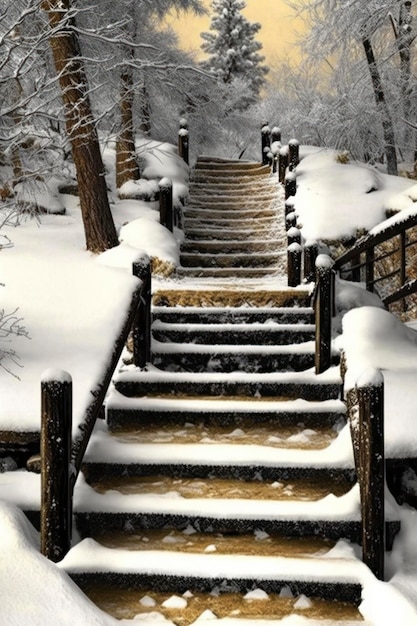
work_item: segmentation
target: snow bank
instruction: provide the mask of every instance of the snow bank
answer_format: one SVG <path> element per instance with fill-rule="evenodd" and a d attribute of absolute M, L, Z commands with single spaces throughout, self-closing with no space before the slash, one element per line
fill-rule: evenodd
<path fill-rule="evenodd" d="M 370 229 L 383 220 L 387 209 L 412 207 L 412 198 L 402 193 L 411 187 L 409 180 L 383 174 L 371 167 L 355 162 L 341 164 L 336 161 L 337 151 L 307 147 L 301 147 L 301 161 L 297 168 L 297 193 L 295 197 L 295 206 L 299 221 L 303 225 L 302 232 L 305 239 L 336 239 L 354 236 L 358 229 Z"/>
<path fill-rule="evenodd" d="M 13 506 L 0 501 L 0 541 L 1 563 L 0 570 L 1 612 L 0 623 L 9 626 L 60 626 L 79 624 L 85 626 L 115 626 L 118 622 L 102 612 L 86 598 L 65 572 L 39 554 L 39 542 L 38 535 L 22 512 Z"/>

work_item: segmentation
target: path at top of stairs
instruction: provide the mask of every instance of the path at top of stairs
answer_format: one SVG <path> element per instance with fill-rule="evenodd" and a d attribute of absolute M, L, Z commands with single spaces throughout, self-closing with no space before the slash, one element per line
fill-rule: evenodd
<path fill-rule="evenodd" d="M 107 422 L 98 424 L 86 454 L 82 476 L 77 487 L 74 512 L 81 539 L 61 564 L 98 604 L 117 617 L 132 617 L 138 613 L 157 613 L 185 626 L 210 611 L 215 616 L 271 623 L 288 615 L 302 615 L 319 623 L 353 624 L 362 619 L 358 609 L 362 587 L 370 574 L 357 556 L 361 525 L 358 490 L 344 403 L 339 399 L 340 379 L 336 353 L 333 367 L 322 375 L 314 374 L 314 319 L 308 288 L 292 289 L 283 288 L 286 252 L 282 193 L 266 168 L 257 164 L 202 158 L 197 161 L 184 214 L 185 236 L 176 280 L 153 295 L 152 360 L 143 371 L 132 366 L 128 350 L 106 404 Z M 394 512 L 387 510 L 388 543 L 399 528 Z"/>

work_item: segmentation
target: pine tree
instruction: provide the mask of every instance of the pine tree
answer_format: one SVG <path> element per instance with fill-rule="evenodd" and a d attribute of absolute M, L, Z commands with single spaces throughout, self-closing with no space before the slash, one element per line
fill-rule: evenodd
<path fill-rule="evenodd" d="M 261 64 L 266 58 L 257 53 L 262 49 L 262 44 L 254 39 L 261 27 L 260 23 L 250 23 L 243 15 L 241 11 L 247 6 L 243 0 L 213 0 L 212 5 L 213 14 L 209 32 L 200 33 L 204 42 L 201 47 L 210 57 L 202 63 L 203 67 L 217 74 L 225 84 L 229 84 L 236 80 L 246 84 L 248 93 L 243 104 L 248 105 L 256 99 L 264 82 L 268 68 Z"/>

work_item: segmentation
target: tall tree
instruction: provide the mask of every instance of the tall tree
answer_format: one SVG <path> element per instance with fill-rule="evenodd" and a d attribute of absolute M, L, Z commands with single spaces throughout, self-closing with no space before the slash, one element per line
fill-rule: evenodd
<path fill-rule="evenodd" d="M 336 72 L 339 58 L 344 64 L 348 58 L 357 68 L 357 83 L 368 73 L 374 94 L 382 135 L 379 131 L 375 134 L 381 134 L 388 172 L 392 174 L 397 174 L 396 139 L 396 132 L 399 120 L 398 112 L 398 78 L 395 87 L 389 76 L 398 77 L 398 70 L 389 66 L 393 55 L 392 37 L 388 42 L 388 32 L 391 14 L 397 15 L 400 11 L 404 17 L 404 5 L 409 4 L 409 0 L 353 0 L 347 2 L 337 0 L 286 0 L 287 4 L 305 15 L 309 28 L 309 33 L 305 39 L 308 51 L 315 59 L 317 63 L 330 55 Z M 361 65 L 358 59 L 364 59 L 365 63 Z"/>
<path fill-rule="evenodd" d="M 242 10 L 247 6 L 243 0 L 213 0 L 212 5 L 213 15 L 211 20 L 210 31 L 201 33 L 201 37 L 204 41 L 201 47 L 210 57 L 201 64 L 204 68 L 217 74 L 225 84 L 229 84 L 236 80 L 247 85 L 248 92 L 242 103 L 242 109 L 258 98 L 261 87 L 264 83 L 268 68 L 262 64 L 265 58 L 259 54 L 262 44 L 254 38 L 262 26 L 258 23 L 251 23 L 242 15 Z"/>
<path fill-rule="evenodd" d="M 70 0 L 43 0 L 41 5 L 48 17 L 50 28 L 50 42 L 63 100 L 67 134 L 71 143 L 72 153 L 77 175 L 78 189 L 87 250 L 96 253 L 101 252 L 118 244 L 118 239 L 110 209 L 98 136 L 90 104 L 88 84 L 80 49 L 75 22 L 75 15 Z"/>

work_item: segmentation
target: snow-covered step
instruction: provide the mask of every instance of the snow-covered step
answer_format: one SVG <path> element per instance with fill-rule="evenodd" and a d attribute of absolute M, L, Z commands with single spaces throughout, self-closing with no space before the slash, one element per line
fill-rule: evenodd
<path fill-rule="evenodd" d="M 172 371 L 195 372 L 234 372 L 238 371 L 259 373 L 281 371 L 302 371 L 314 366 L 315 360 L 315 345 L 313 341 L 309 342 L 279 346 L 268 345 L 260 347 L 256 345 L 234 345 L 230 344 L 204 345 L 208 338 L 196 335 L 195 343 L 176 343 L 168 342 L 152 341 L 152 362 L 155 367 Z M 335 364 L 338 358 L 336 354 L 334 360 Z M 219 339 L 227 340 L 226 336 Z"/>
<path fill-rule="evenodd" d="M 153 295 L 153 306 L 176 307 L 205 307 L 210 310 L 217 307 L 229 307 L 234 309 L 238 307 L 292 307 L 308 306 L 311 301 L 311 291 L 304 288 L 261 289 L 257 282 L 251 290 L 247 283 L 237 285 L 232 281 L 224 287 L 220 286 L 216 288 L 209 277 L 206 282 L 202 279 L 196 287 L 187 289 L 185 285 L 175 288 L 160 288 Z"/>
<path fill-rule="evenodd" d="M 116 548 L 110 539 L 108 548 L 104 537 L 103 545 L 91 539 L 86 539 L 73 548 L 59 566 L 69 573 L 82 586 L 88 584 L 94 578 L 104 583 L 117 582 L 123 588 L 162 590 L 177 594 L 177 603 L 171 602 L 172 606 L 184 609 L 188 601 L 179 602 L 183 593 L 187 599 L 195 593 L 206 591 L 217 597 L 230 592 L 246 594 L 250 591 L 261 589 L 264 594 L 278 593 L 283 597 L 303 598 L 304 614 L 308 597 L 349 602 L 360 605 L 362 584 L 369 575 L 362 563 L 354 556 L 352 548 L 344 542 L 329 551 L 329 559 L 324 555 L 305 557 L 260 556 L 256 557 L 244 554 L 235 554 L 232 559 L 228 554 L 180 552 L 174 549 L 147 550 L 146 546 L 148 535 L 143 532 L 145 549 Z M 164 537 L 177 538 L 167 530 Z M 207 544 L 212 549 L 217 543 Z"/>
<path fill-rule="evenodd" d="M 283 401 L 270 398 L 266 401 L 248 398 L 234 399 L 227 397 L 210 399 L 165 397 L 127 397 L 113 389 L 106 403 L 108 428 L 113 431 L 147 427 L 163 427 L 174 424 L 180 429 L 184 429 L 191 424 L 202 424 L 208 427 L 228 427 L 232 431 L 237 428 L 247 429 L 247 424 L 253 420 L 258 426 L 270 423 L 277 427 L 292 428 L 296 423 L 302 429 L 336 428 L 340 422 L 345 420 L 346 406 L 342 401 L 335 399 L 318 402 L 299 399 L 291 401 Z"/>
<path fill-rule="evenodd" d="M 258 169 L 260 166 L 260 164 L 256 162 L 235 160 L 227 160 L 217 161 L 210 157 L 205 158 L 199 157 L 195 165 L 195 170 L 203 169 L 207 170 L 207 169 L 220 171 L 221 172 L 227 170 L 227 168 L 238 169 L 243 171 L 248 170 Z"/>
<path fill-rule="evenodd" d="M 212 228 L 215 226 L 227 228 L 241 229 L 246 230 L 252 219 L 255 219 L 255 223 L 257 227 L 263 227 L 270 225 L 277 224 L 276 212 L 272 211 L 267 215 L 260 215 L 255 218 L 253 216 L 247 217 L 242 216 L 241 212 L 236 211 L 236 214 L 228 217 L 224 215 L 212 216 L 210 211 L 204 213 L 200 212 L 191 216 L 184 216 L 184 223 L 186 235 L 187 236 L 189 226 L 190 227 L 197 226 L 204 227 L 204 226 Z"/>
<path fill-rule="evenodd" d="M 232 267 L 228 268 L 218 267 L 178 267 L 176 272 L 179 277 L 202 278 L 206 277 L 221 278 L 259 278 L 276 275 L 278 276 L 282 276 L 284 269 L 284 265 L 273 265 L 270 267 Z"/>
<path fill-rule="evenodd" d="M 270 238 L 268 239 L 255 239 L 246 241 L 244 240 L 236 240 L 228 241 L 226 245 L 224 241 L 208 239 L 209 240 L 199 240 L 187 239 L 182 242 L 181 247 L 181 252 L 184 253 L 219 253 L 232 252 L 237 253 L 260 252 L 270 251 L 272 249 L 278 249 L 280 242 L 278 238 L 275 240 Z"/>
<path fill-rule="evenodd" d="M 278 201 L 277 195 L 271 194 L 265 194 L 261 196 L 256 195 L 256 200 L 251 199 L 247 192 L 237 193 L 229 196 L 223 195 L 216 194 L 210 195 L 208 193 L 198 194 L 193 194 L 190 201 L 186 206 L 185 211 L 196 209 L 207 213 L 214 210 L 221 211 L 228 211 L 238 213 L 242 211 L 253 211 L 261 208 L 266 209 L 271 208 L 275 208 Z"/>
<path fill-rule="evenodd" d="M 182 252 L 180 255 L 180 262 L 183 267 L 225 267 L 229 268 L 240 267 L 269 267 L 283 258 L 283 253 L 279 251 L 277 252 L 259 252 L 238 253 L 234 252 L 214 253 L 204 253 Z"/>
<path fill-rule="evenodd" d="M 320 400 L 337 399 L 340 391 L 341 381 L 338 368 L 333 367 L 321 374 L 317 375 L 312 371 L 257 374 L 249 374 L 241 372 L 229 373 L 178 373 L 159 370 L 153 366 L 149 366 L 148 371 L 141 371 L 133 368 L 122 371 L 115 378 L 115 387 L 121 393 L 127 396 L 141 396 L 161 394 L 193 396 L 240 396 L 294 399 L 301 398 L 315 401 Z"/>
<path fill-rule="evenodd" d="M 306 537 L 318 535 L 335 540 L 342 538 L 358 542 L 361 534 L 359 487 L 336 481 L 324 483 L 299 480 L 293 480 L 287 483 L 231 480 L 221 479 L 186 479 L 152 475 L 148 477 L 111 479 L 90 485 L 79 482 L 74 503 L 74 512 L 78 530 L 83 537 L 118 531 L 133 532 L 145 529 L 175 528 L 181 530 L 190 526 L 202 532 L 249 534 L 257 530 L 289 537 Z M 398 528 L 396 513 L 387 503 L 386 515 L 388 536 L 390 541 Z"/>
<path fill-rule="evenodd" d="M 271 174 L 270 166 L 259 166 L 252 168 L 246 169 L 231 167 L 226 167 L 217 171 L 209 168 L 201 168 L 195 169 L 190 180 L 196 182 L 201 181 L 205 182 L 209 181 L 220 182 L 224 182 L 231 178 L 236 178 L 246 180 L 253 178 L 263 178 L 268 179 Z"/>
<path fill-rule="evenodd" d="M 212 307 L 208 308 L 198 307 L 182 307 L 178 306 L 174 307 L 154 306 L 152 310 L 153 319 L 163 322 L 170 323 L 201 324 L 241 324 L 255 323 L 262 324 L 266 323 L 287 324 L 314 324 L 314 310 L 310 307 L 262 307 L 257 308 L 253 307 Z"/>
<path fill-rule="evenodd" d="M 160 342 L 169 342 L 217 345 L 221 344 L 228 345 L 250 345 L 258 347 L 263 346 L 272 346 L 296 344 L 313 341 L 315 336 L 315 326 L 311 324 L 278 324 L 273 322 L 261 323 L 226 323 L 213 325 L 209 323 L 172 323 L 155 320 L 152 325 L 152 333 L 154 338 Z"/>
<path fill-rule="evenodd" d="M 194 422 L 154 424 L 145 423 L 130 431 L 120 431 L 111 435 L 100 423 L 91 440 L 84 460 L 83 471 L 89 482 L 99 482 L 115 478 L 157 475 L 179 478 L 216 478 L 249 481 L 256 481 L 255 490 L 260 498 L 259 480 L 268 481 L 277 489 L 285 490 L 284 481 L 312 481 L 321 482 L 322 488 L 328 489 L 332 483 L 352 486 L 355 476 L 353 455 L 348 426 L 342 422 L 332 426 L 324 424 L 310 429 L 299 423 L 281 426 L 272 422 L 259 425 L 248 420 L 238 428 L 207 424 L 197 421 L 198 415 L 194 415 Z M 266 488 L 267 493 L 276 494 L 270 488 Z"/>
<path fill-rule="evenodd" d="M 183 211 L 184 219 L 188 219 L 195 218 L 203 221 L 207 219 L 214 220 L 245 220 L 252 219 L 257 220 L 263 218 L 274 218 L 276 215 L 276 211 L 273 206 L 272 202 L 269 201 L 263 204 L 258 204 L 252 207 L 248 207 L 242 202 L 235 208 L 231 209 L 228 203 L 224 209 L 219 203 L 213 204 L 210 208 L 206 207 L 199 207 L 194 204 L 188 207 Z"/>
<path fill-rule="evenodd" d="M 234 241 L 239 240 L 244 241 L 257 235 L 261 239 L 269 239 L 274 240 L 277 238 L 282 237 L 282 233 L 277 224 L 271 226 L 265 225 L 260 227 L 256 225 L 252 228 L 248 228 L 247 223 L 246 227 L 238 230 L 231 228 L 222 228 L 222 230 L 205 225 L 193 226 L 192 225 L 187 228 L 187 240 L 207 239 L 220 240 Z"/>

